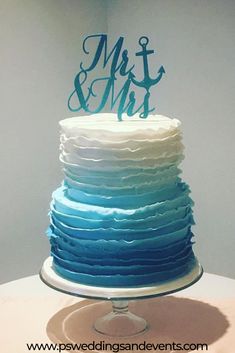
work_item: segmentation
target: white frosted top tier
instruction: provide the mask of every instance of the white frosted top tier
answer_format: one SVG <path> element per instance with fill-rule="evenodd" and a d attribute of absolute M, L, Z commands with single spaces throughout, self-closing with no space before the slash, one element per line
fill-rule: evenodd
<path fill-rule="evenodd" d="M 82 134 L 87 136 L 98 137 L 115 135 L 115 138 L 122 137 L 146 138 L 147 137 L 156 139 L 166 137 L 175 133 L 178 132 L 181 124 L 178 119 L 173 119 L 160 115 L 149 115 L 147 119 L 142 119 L 137 115 L 129 118 L 126 114 L 123 114 L 123 121 L 118 121 L 116 114 L 110 113 L 102 113 L 86 116 L 76 117 L 64 119 L 59 122 L 63 133 L 68 137 L 76 137 Z"/>

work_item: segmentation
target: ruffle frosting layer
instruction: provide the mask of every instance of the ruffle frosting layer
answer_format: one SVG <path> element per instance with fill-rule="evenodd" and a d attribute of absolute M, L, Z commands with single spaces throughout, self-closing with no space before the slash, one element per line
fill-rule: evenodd
<path fill-rule="evenodd" d="M 183 158 L 183 146 L 179 120 L 158 116 L 150 117 L 147 122 L 138 120 L 117 122 L 116 117 L 101 114 L 92 117 L 67 119 L 61 122 L 60 156 L 65 176 L 62 186 L 53 193 L 50 209 L 51 224 L 46 235 L 50 238 L 54 269 L 65 278 L 87 284 L 104 286 L 131 286 L 152 284 L 180 276 L 191 269 L 195 260 L 192 250 L 192 236 L 191 227 L 194 223 L 192 212 L 193 203 L 189 195 L 189 187 L 180 178 L 181 171 L 178 167 Z"/>

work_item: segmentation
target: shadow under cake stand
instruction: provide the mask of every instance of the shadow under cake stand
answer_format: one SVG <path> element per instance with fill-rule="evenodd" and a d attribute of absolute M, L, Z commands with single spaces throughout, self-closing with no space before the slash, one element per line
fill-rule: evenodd
<path fill-rule="evenodd" d="M 132 313 L 128 310 L 128 301 L 133 300 L 145 299 L 170 294 L 186 288 L 197 282 L 201 277 L 203 273 L 203 269 L 199 262 L 196 260 L 195 265 L 191 271 L 179 278 L 149 286 L 123 287 L 99 287 L 86 285 L 74 282 L 64 278 L 57 274 L 53 268 L 53 257 L 49 257 L 45 260 L 40 273 L 40 277 L 43 282 L 50 287 L 61 292 L 75 296 L 91 299 L 112 300 L 112 311 L 96 320 L 93 326 L 97 332 L 110 336 L 124 337 L 134 335 L 143 332 L 148 328 L 148 324 L 145 319 L 138 316 Z M 86 307 L 74 311 L 71 315 L 71 319 L 74 319 L 74 316 L 80 316 Z M 87 315 L 92 315 L 92 312 L 87 311 Z"/>

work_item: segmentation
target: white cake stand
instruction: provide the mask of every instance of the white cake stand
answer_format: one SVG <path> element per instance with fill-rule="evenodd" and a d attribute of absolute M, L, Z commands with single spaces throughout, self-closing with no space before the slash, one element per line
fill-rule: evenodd
<path fill-rule="evenodd" d="M 112 300 L 112 311 L 101 318 L 98 318 L 94 324 L 94 329 L 98 332 L 106 335 L 122 337 L 135 335 L 146 330 L 148 325 L 144 318 L 139 317 L 135 315 L 128 310 L 128 301 L 131 300 L 144 299 L 173 293 L 189 287 L 198 281 L 201 277 L 203 273 L 202 267 L 197 260 L 194 267 L 194 268 L 188 273 L 180 278 L 150 286 L 124 287 L 117 288 L 111 287 L 104 287 L 90 286 L 67 280 L 59 275 L 55 272 L 52 265 L 53 261 L 52 257 L 48 257 L 45 261 L 40 272 L 40 277 L 43 282 L 54 289 L 70 295 L 93 299 Z M 74 315 L 79 315 L 79 312 L 75 312 Z M 83 308 L 78 311 L 85 310 Z"/>

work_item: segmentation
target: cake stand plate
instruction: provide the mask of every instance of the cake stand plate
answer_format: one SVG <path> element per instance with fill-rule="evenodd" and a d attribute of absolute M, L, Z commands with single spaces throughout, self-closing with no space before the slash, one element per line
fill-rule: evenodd
<path fill-rule="evenodd" d="M 122 287 L 101 287 L 85 285 L 68 280 L 58 275 L 53 268 L 53 259 L 50 257 L 45 260 L 39 276 L 45 284 L 56 290 L 75 296 L 93 299 L 112 300 L 112 311 L 107 314 L 107 307 L 104 308 L 105 315 L 98 318 L 92 327 L 99 333 L 110 336 L 123 337 L 132 336 L 145 331 L 148 327 L 146 320 L 132 313 L 128 309 L 128 300 L 144 299 L 169 294 L 184 289 L 198 281 L 202 277 L 203 269 L 197 260 L 193 269 L 182 277 L 180 278 L 150 286 Z M 103 307 L 106 302 L 90 305 L 82 309 L 74 311 L 66 320 L 69 328 L 75 322 L 83 322 L 93 315 L 94 305 Z"/>
<path fill-rule="evenodd" d="M 202 267 L 197 260 L 194 267 L 190 272 L 179 278 L 154 285 L 147 286 L 125 287 L 104 287 L 90 286 L 67 280 L 59 275 L 55 272 L 52 265 L 53 261 L 53 257 L 48 257 L 44 262 L 40 273 L 40 277 L 45 284 L 55 289 L 70 295 L 93 299 L 114 300 L 121 300 L 144 299 L 173 293 L 189 287 L 201 278 L 203 271 Z"/>

